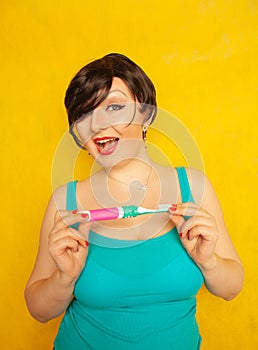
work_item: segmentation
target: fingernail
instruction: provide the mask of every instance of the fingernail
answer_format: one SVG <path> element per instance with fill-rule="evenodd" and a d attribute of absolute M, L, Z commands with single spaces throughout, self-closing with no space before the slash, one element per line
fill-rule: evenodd
<path fill-rule="evenodd" d="M 181 238 L 183 235 L 183 233 L 181 231 L 179 235 L 180 235 Z"/>
<path fill-rule="evenodd" d="M 72 214 L 76 214 L 78 211 L 78 209 L 76 209 L 72 211 Z"/>
<path fill-rule="evenodd" d="M 81 216 L 83 218 L 88 218 L 89 217 L 87 213 L 82 213 Z"/>
<path fill-rule="evenodd" d="M 173 206 L 169 209 L 172 211 L 176 211 L 177 210 L 176 206 Z"/>
<path fill-rule="evenodd" d="M 87 247 L 89 246 L 89 242 L 87 241 L 85 241 L 86 248 Z"/>

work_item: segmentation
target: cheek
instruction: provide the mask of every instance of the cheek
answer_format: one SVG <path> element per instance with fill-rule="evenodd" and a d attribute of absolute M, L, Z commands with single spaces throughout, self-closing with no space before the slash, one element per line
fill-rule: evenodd
<path fill-rule="evenodd" d="M 142 126 L 138 124 L 132 124 L 128 126 L 113 126 L 113 128 L 122 138 L 126 139 L 126 138 L 130 139 L 134 138 L 135 139 L 141 139 L 142 137 Z"/>
<path fill-rule="evenodd" d="M 91 154 L 93 157 L 96 152 L 96 147 L 94 142 L 92 141 L 88 141 L 84 146 L 87 152 Z"/>

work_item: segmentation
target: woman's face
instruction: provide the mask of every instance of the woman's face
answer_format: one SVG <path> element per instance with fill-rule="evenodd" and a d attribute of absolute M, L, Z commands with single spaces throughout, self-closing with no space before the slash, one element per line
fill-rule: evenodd
<path fill-rule="evenodd" d="M 91 155 L 102 163 L 105 158 L 117 158 L 121 159 L 121 155 L 125 157 L 132 157 L 137 156 L 137 150 L 142 147 L 143 143 L 142 138 L 142 129 L 144 121 L 144 115 L 139 112 L 139 105 L 134 99 L 127 85 L 121 79 L 114 77 L 111 88 L 107 97 L 97 108 L 86 116 L 76 124 L 77 133 L 84 144 L 86 149 L 91 153 Z"/>

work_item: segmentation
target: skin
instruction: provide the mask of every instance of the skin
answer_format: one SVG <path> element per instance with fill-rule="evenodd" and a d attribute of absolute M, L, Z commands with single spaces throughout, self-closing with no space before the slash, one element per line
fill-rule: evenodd
<path fill-rule="evenodd" d="M 210 182 L 205 176 L 192 169 L 188 169 L 189 176 L 193 179 L 194 197 L 198 196 L 194 183 L 199 182 L 201 177 L 204 177 L 205 185 L 205 190 L 201 206 L 191 203 L 184 203 L 173 206 L 170 210 L 170 218 L 175 224 L 178 230 L 182 244 L 185 248 L 191 258 L 192 258 L 202 271 L 207 289 L 213 294 L 228 300 L 232 299 L 242 290 L 244 276 L 243 267 L 229 235 L 224 221 L 222 211 L 218 199 Z M 189 220 L 184 220 L 183 215 L 192 216 Z"/>
<path fill-rule="evenodd" d="M 151 227 L 156 227 L 155 237 L 165 233 L 176 226 L 180 235 L 181 242 L 190 256 L 200 268 L 203 274 L 206 286 L 211 293 L 227 300 L 234 298 L 241 290 L 243 283 L 243 267 L 227 231 L 220 205 L 212 186 L 206 176 L 200 172 L 193 169 L 187 169 L 192 191 L 196 204 L 190 203 L 181 204 L 180 191 L 175 170 L 153 164 L 149 159 L 142 140 L 142 130 L 144 123 L 144 116 L 138 113 L 135 117 L 134 123 L 113 125 L 108 123 L 102 125 L 99 114 L 94 111 L 89 122 L 91 136 L 84 145 L 90 153 L 103 167 L 100 172 L 88 179 L 78 182 L 77 189 L 77 199 L 80 210 L 101 207 L 97 199 L 92 185 L 94 178 L 97 184 L 106 182 L 111 199 L 109 204 L 127 203 L 130 198 L 127 184 L 134 179 L 146 184 L 148 174 L 148 188 L 144 196 L 138 204 L 151 208 L 158 204 L 162 195 L 162 188 L 159 178 L 163 178 L 165 183 L 170 180 L 169 190 L 166 185 L 164 192 L 170 191 L 169 196 L 171 203 L 178 203 L 171 206 L 169 214 L 151 217 L 147 215 L 133 218 L 101 223 L 97 228 L 100 234 L 118 238 L 114 235 L 123 230 L 123 238 L 135 240 L 153 238 L 145 235 L 151 222 Z M 89 228 L 94 225 L 86 222 L 80 213 L 63 210 L 66 202 L 66 186 L 62 186 L 54 192 L 49 202 L 42 224 L 38 253 L 34 268 L 27 284 L 25 292 L 25 297 L 29 311 L 39 322 L 45 322 L 63 313 L 73 297 L 74 286 L 82 270 L 87 262 Z M 124 81 L 114 78 L 110 94 L 100 107 L 119 102 L 122 97 L 128 102 L 135 102 Z M 108 157 L 101 155 L 94 139 L 96 138 L 111 137 L 118 138 L 119 141 L 113 154 Z M 69 225 L 78 222 L 82 222 L 78 230 L 71 229 Z M 131 150 L 126 158 L 122 157 L 123 151 L 127 151 Z M 192 216 L 187 220 L 183 219 L 183 215 Z M 128 147 L 128 142 L 133 142 L 134 147 Z M 149 171 L 151 165 L 153 171 Z"/>

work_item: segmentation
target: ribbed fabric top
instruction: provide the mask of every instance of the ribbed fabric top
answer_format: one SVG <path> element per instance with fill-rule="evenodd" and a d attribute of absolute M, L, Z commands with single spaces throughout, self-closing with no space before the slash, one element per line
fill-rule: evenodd
<path fill-rule="evenodd" d="M 203 277 L 199 269 L 188 255 L 182 246 L 175 228 L 161 236 L 143 241 L 133 241 L 108 238 L 91 231 L 89 235 L 90 246 L 86 264 L 75 286 L 74 297 L 62 321 L 55 343 L 55 350 L 66 350 L 70 349 L 83 350 L 89 349 L 100 350 L 152 350 L 156 349 L 171 350 L 196 350 L 200 348 L 201 339 L 195 317 L 196 307 L 196 301 L 195 297 L 203 282 Z M 178 171 L 183 201 L 193 200 L 184 167 Z M 72 183 L 67 198 L 74 197 L 71 201 L 75 207 L 68 206 L 69 210 L 76 209 L 76 183 Z"/>

